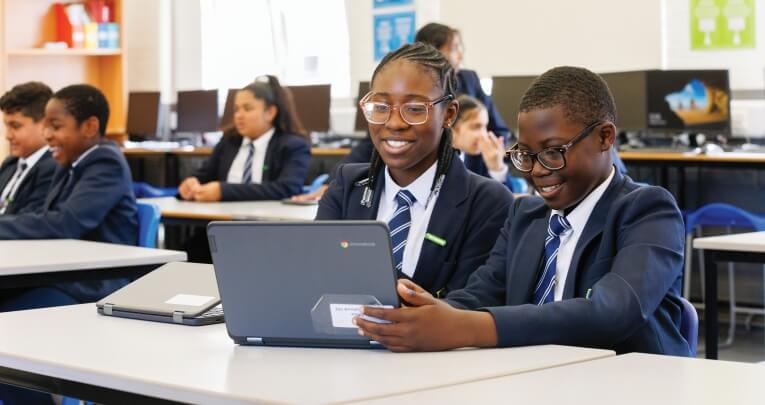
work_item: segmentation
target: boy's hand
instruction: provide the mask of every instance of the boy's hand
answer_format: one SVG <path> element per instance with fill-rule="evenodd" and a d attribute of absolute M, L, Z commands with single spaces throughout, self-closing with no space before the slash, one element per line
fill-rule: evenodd
<path fill-rule="evenodd" d="M 397 290 L 407 306 L 391 309 L 364 307 L 363 314 L 394 322 L 389 324 L 380 324 L 354 317 L 354 322 L 359 328 L 360 333 L 396 352 L 423 351 L 437 351 L 469 346 L 486 347 L 496 346 L 496 329 L 493 318 L 489 313 L 456 309 L 445 302 L 439 300 L 409 280 L 399 280 Z"/>
<path fill-rule="evenodd" d="M 488 133 L 481 136 L 478 139 L 479 150 L 488 169 L 492 171 L 501 171 L 505 166 L 504 161 L 505 151 L 504 139 L 501 137 L 497 137 L 493 132 L 489 131 Z"/>
<path fill-rule="evenodd" d="M 195 192 L 200 185 L 200 183 L 196 177 L 189 177 L 184 180 L 180 185 L 178 189 L 180 195 L 182 199 L 187 200 L 193 200 Z"/>
<path fill-rule="evenodd" d="M 198 187 L 197 188 L 194 194 L 194 200 L 201 202 L 211 202 L 220 201 L 222 197 L 221 190 L 220 182 L 216 181 L 207 183 Z"/>

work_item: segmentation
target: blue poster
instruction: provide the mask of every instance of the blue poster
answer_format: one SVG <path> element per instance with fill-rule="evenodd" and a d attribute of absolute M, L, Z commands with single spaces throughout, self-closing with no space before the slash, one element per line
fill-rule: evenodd
<path fill-rule="evenodd" d="M 379 61 L 388 53 L 396 49 L 405 44 L 414 42 L 415 32 L 415 11 L 410 11 L 391 14 L 383 14 L 375 15 L 373 24 L 374 34 L 374 57 L 375 61 Z"/>
<path fill-rule="evenodd" d="M 373 0 L 373 8 L 393 7 L 400 6 L 409 5 L 413 4 L 413 0 Z"/>

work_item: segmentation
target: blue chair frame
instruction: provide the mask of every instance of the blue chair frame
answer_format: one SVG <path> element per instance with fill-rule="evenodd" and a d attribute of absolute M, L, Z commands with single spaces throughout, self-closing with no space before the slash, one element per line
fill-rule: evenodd
<path fill-rule="evenodd" d="M 157 237 L 161 216 L 161 212 L 158 206 L 154 204 L 137 202 L 139 229 L 139 241 L 138 245 L 142 247 L 148 247 L 153 248 L 157 247 Z"/>

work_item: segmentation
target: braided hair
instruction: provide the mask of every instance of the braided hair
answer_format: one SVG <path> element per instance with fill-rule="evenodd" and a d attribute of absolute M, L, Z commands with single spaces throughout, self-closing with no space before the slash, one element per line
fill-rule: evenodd
<path fill-rule="evenodd" d="M 374 80 L 387 64 L 397 61 L 406 61 L 414 63 L 428 71 L 435 83 L 443 89 L 445 95 L 450 95 L 453 100 L 456 94 L 457 82 L 455 70 L 445 57 L 435 48 L 431 45 L 419 42 L 408 44 L 386 55 L 374 70 L 370 86 L 373 87 Z M 444 128 L 439 145 L 436 173 L 426 207 L 433 195 L 437 195 L 445 179 L 445 175 L 452 161 L 455 151 L 452 146 L 452 134 L 450 128 Z M 358 183 L 365 186 L 361 203 L 367 207 L 371 207 L 374 191 L 383 168 L 385 165 L 377 150 L 373 149 L 370 161 L 369 178 Z"/>

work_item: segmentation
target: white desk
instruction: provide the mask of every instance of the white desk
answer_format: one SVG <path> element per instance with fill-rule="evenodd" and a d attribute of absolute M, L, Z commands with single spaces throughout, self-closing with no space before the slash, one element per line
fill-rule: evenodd
<path fill-rule="evenodd" d="M 682 404 L 703 405 L 765 404 L 765 391 L 761 388 L 765 379 L 765 365 L 641 354 L 629 354 L 506 377 L 388 397 L 361 403 L 366 405 L 433 404 L 556 404 L 608 405 L 619 404 L 665 404 L 678 405 Z"/>
<path fill-rule="evenodd" d="M 765 232 L 754 232 L 737 234 L 699 238 L 693 239 L 693 248 L 704 250 L 705 271 L 704 277 L 705 285 L 705 305 L 704 312 L 706 359 L 718 359 L 718 331 L 717 280 L 717 262 L 745 262 L 765 264 Z"/>
<path fill-rule="evenodd" d="M 140 202 L 156 204 L 160 209 L 163 219 L 173 219 L 195 221 L 230 220 L 290 220 L 297 221 L 304 220 L 309 221 L 314 219 L 318 208 L 316 205 L 306 206 L 289 205 L 276 201 L 217 202 L 202 203 L 179 200 L 173 197 L 165 197 L 161 198 L 153 198 L 139 199 Z"/>
<path fill-rule="evenodd" d="M 61 240 L 14 240 L 0 241 L 0 276 L 21 275 L 37 273 L 48 273 L 68 271 L 151 265 L 156 265 L 174 261 L 185 261 L 188 255 L 184 252 L 87 241 L 63 239 Z"/>
<path fill-rule="evenodd" d="M 222 324 L 200 327 L 156 323 L 100 316 L 92 303 L 74 306 L 0 314 L 0 379 L 7 379 L 10 371 L 33 374 L 109 388 L 102 398 L 85 398 L 107 403 L 128 399 L 131 393 L 183 402 L 213 404 L 268 403 L 333 403 L 368 399 L 531 371 L 566 364 L 613 356 L 612 351 L 558 346 L 544 346 L 508 349 L 464 350 L 442 353 L 397 354 L 382 350 L 360 350 L 242 347 L 234 345 Z"/>

